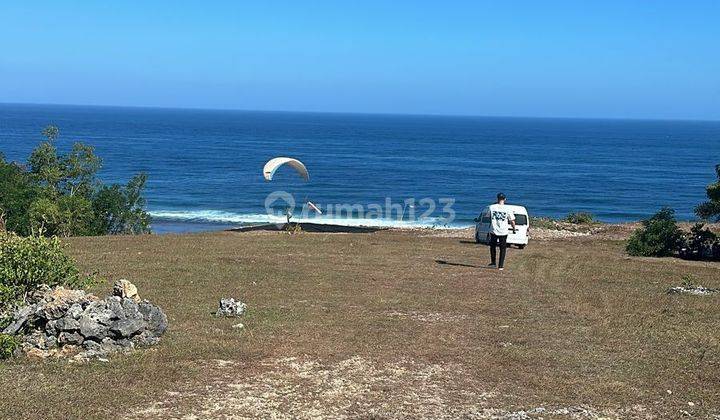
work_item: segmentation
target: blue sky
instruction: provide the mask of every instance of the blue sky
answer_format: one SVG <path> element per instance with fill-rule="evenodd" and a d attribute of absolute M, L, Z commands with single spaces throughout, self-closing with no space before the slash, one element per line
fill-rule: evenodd
<path fill-rule="evenodd" d="M 0 14 L 0 102 L 12 102 L 314 111 L 527 116 L 720 119 L 720 2 L 716 1 L 341 1 L 307 1 L 120 1 L 114 2 L 62 1 L 3 2 Z"/>

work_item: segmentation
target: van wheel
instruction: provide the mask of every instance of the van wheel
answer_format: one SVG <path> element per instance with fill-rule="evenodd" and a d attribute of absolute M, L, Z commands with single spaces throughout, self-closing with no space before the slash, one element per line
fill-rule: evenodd
<path fill-rule="evenodd" d="M 526 245 L 524 244 L 520 244 L 519 246 L 518 244 L 518 249 L 524 249 Z"/>

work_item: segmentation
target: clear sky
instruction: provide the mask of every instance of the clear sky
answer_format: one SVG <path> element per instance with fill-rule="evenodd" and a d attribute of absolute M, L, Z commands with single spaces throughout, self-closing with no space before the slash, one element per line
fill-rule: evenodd
<path fill-rule="evenodd" d="M 274 110 L 539 116 L 720 119 L 720 0 L 666 1 L 420 1 L 338 1 L 16 1 L 2 0 L 0 14 L 0 102 L 15 102 Z"/>

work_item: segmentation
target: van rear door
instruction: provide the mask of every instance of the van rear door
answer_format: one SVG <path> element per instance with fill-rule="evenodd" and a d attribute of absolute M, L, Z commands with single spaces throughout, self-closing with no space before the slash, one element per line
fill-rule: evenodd
<path fill-rule="evenodd" d="M 529 226 L 528 215 L 520 213 L 515 213 L 515 219 L 516 231 L 514 234 L 511 230 L 508 236 L 508 243 L 517 244 L 527 244 L 527 231 Z"/>

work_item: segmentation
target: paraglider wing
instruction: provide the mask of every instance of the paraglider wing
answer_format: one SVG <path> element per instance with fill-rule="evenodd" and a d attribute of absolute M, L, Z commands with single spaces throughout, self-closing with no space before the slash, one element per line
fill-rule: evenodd
<path fill-rule="evenodd" d="M 264 178 L 268 181 L 272 180 L 274 174 L 279 167 L 286 164 L 294 168 L 298 173 L 305 181 L 309 181 L 309 174 L 304 164 L 296 159 L 285 157 L 278 157 L 272 159 L 265 164 L 263 171 Z"/>

